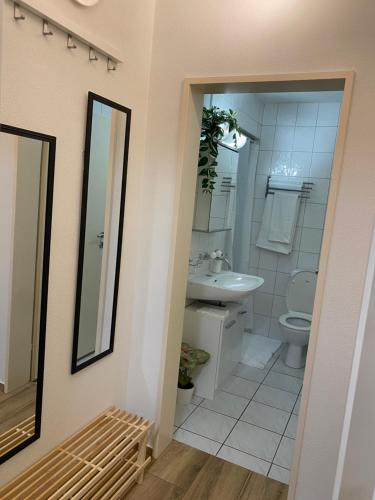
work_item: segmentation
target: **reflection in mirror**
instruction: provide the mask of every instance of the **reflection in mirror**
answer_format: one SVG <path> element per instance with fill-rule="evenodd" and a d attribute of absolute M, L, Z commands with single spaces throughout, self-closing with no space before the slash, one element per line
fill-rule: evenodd
<path fill-rule="evenodd" d="M 89 92 L 86 137 L 79 252 L 75 320 L 72 361 L 72 374 L 113 351 L 120 261 L 126 178 L 126 173 L 131 111 L 127 108 Z"/>
<path fill-rule="evenodd" d="M 40 436 L 45 333 L 52 196 L 55 147 L 55 138 L 0 124 L 0 197 L 1 201 L 0 220 L 1 233 L 0 246 L 0 463 L 10 457 Z"/>

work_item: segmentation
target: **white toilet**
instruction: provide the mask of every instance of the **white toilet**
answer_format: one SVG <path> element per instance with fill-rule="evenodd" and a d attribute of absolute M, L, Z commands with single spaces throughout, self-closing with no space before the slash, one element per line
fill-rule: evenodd
<path fill-rule="evenodd" d="M 300 368 L 304 366 L 303 353 L 303 347 L 307 345 L 309 338 L 315 294 L 317 275 L 315 271 L 297 269 L 291 273 L 291 277 L 288 284 L 286 295 L 286 304 L 288 308 L 288 312 L 279 317 L 279 322 L 286 341 L 289 345 L 285 361 L 286 365 L 293 368 Z"/>

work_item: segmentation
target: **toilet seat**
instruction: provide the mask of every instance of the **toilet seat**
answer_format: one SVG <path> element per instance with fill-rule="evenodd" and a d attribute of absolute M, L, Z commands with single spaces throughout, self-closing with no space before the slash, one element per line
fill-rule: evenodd
<path fill-rule="evenodd" d="M 296 332 L 306 332 L 310 331 L 312 318 L 311 314 L 293 311 L 289 311 L 289 312 L 284 314 L 279 317 L 279 322 L 284 326 Z M 296 324 L 291 320 L 299 320 L 304 323 L 305 321 L 309 323 L 305 326 Z"/>

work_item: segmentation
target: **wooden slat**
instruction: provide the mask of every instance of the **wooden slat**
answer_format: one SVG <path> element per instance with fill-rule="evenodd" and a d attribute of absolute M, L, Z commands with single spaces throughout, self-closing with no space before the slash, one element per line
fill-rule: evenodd
<path fill-rule="evenodd" d="M 35 464 L 21 475 L 0 489 L 0 500 L 106 500 L 119 499 L 136 480 L 141 481 L 143 477 L 143 471 L 152 458 L 145 459 L 146 453 L 147 435 L 152 425 L 149 421 L 135 415 L 114 408 L 110 408 Z M 32 429 L 30 421 L 18 430 L 20 436 L 27 436 Z M 8 432 L 4 446 L 13 442 L 13 435 Z"/>
<path fill-rule="evenodd" d="M 19 423 L 15 426 L 0 435 L 0 456 L 3 455 L 30 437 L 35 433 L 35 415 L 32 415 Z"/>

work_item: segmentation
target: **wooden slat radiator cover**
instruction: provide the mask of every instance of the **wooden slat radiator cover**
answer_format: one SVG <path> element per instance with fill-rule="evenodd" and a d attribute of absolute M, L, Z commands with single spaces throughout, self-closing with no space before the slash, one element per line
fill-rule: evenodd
<path fill-rule="evenodd" d="M 144 470 L 152 458 L 146 459 L 146 447 L 152 423 L 133 414 L 115 408 L 111 408 L 105 412 L 52 451 L 23 473 L 0 489 L 0 500 L 60 500 L 65 499 L 84 500 L 114 500 L 122 498 L 127 490 L 133 483 L 142 481 Z"/>

